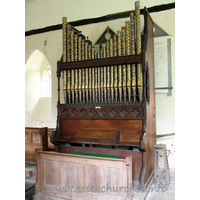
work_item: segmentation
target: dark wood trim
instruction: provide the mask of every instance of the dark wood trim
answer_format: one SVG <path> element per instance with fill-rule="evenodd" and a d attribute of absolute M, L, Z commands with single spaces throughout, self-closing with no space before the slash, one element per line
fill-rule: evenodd
<path fill-rule="evenodd" d="M 125 120 L 129 120 L 127 119 L 134 120 L 145 120 L 145 115 L 143 114 L 143 110 L 144 110 L 142 105 L 135 105 L 132 101 L 132 105 L 130 102 L 124 102 L 124 104 L 112 103 L 104 103 L 95 104 L 101 106 L 94 106 L 96 105 L 94 104 L 81 104 L 81 103 L 65 105 L 63 103 L 60 107 L 60 108 L 61 119 L 82 119 L 95 120 L 99 119 L 99 120 L 103 119 L 114 120 L 118 119 Z M 73 112 L 74 113 L 76 114 L 74 116 Z M 125 112 L 125 113 L 122 112 L 126 111 Z M 83 114 L 81 113 L 84 112 Z"/>
<path fill-rule="evenodd" d="M 86 25 L 90 24 L 97 23 L 114 20 L 122 18 L 125 18 L 130 16 L 130 12 L 135 11 L 133 10 L 129 10 L 129 11 L 112 14 L 107 15 L 100 17 L 95 18 L 85 19 L 69 22 L 73 27 Z M 48 26 L 44 28 L 36 29 L 28 31 L 25 32 L 25 36 L 29 36 L 33 35 L 47 32 L 52 31 L 58 30 L 62 29 L 62 24 L 56 24 L 58 25 Z M 149 13 L 155 12 L 166 11 L 164 10 L 174 9 L 175 7 L 175 1 L 174 3 L 158 5 L 146 9 L 149 11 Z M 145 9 L 141 9 L 141 14 L 144 14 L 145 10 Z"/>
<path fill-rule="evenodd" d="M 67 70 L 76 68 L 76 69 L 92 67 L 110 66 L 115 65 L 122 65 L 136 63 L 141 63 L 142 61 L 142 56 L 145 56 L 142 54 L 138 55 L 132 55 L 117 57 L 105 58 L 89 60 L 80 61 L 70 62 L 66 62 L 64 63 L 60 62 L 60 70 Z"/>
<path fill-rule="evenodd" d="M 159 90 L 166 89 L 172 90 L 174 88 L 172 87 L 158 87 L 160 88 L 155 88 L 155 90 Z"/>
<path fill-rule="evenodd" d="M 58 84 L 58 90 L 57 88 L 58 92 L 58 106 L 60 103 L 60 80 L 61 74 L 60 65 L 58 61 L 57 63 L 57 70 Z"/>
<path fill-rule="evenodd" d="M 163 137 L 175 135 L 175 133 L 166 133 L 168 134 L 164 134 L 156 135 L 156 138 L 162 138 Z"/>

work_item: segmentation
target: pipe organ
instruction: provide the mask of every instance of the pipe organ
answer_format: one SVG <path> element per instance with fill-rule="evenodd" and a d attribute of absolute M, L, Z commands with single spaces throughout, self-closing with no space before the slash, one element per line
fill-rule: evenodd
<path fill-rule="evenodd" d="M 109 66 L 89 67 L 80 69 L 72 68 L 74 69 L 63 70 L 63 91 L 64 99 L 66 104 L 99 103 L 109 103 L 142 102 L 142 75 L 141 64 L 136 64 L 128 64 L 126 65 L 113 65 Z M 111 58 L 135 55 L 135 48 L 139 55 L 141 52 L 141 38 L 135 40 L 137 34 L 135 34 L 135 17 L 132 11 L 130 14 L 130 20 L 125 22 L 125 26 L 122 27 L 113 38 L 111 38 L 106 42 L 106 46 L 100 47 L 98 51 L 91 47 L 92 45 L 83 39 L 78 34 L 74 34 L 74 30 L 70 30 L 69 25 L 66 25 L 66 17 L 63 17 L 63 56 L 62 63 L 90 60 L 94 60 L 94 62 L 101 62 L 102 58 Z M 66 39 L 66 34 L 67 36 L 67 42 Z"/>
<path fill-rule="evenodd" d="M 56 151 L 59 153 L 64 153 L 68 154 L 73 152 L 80 153 L 114 155 L 124 158 L 131 155 L 132 157 L 131 171 L 132 181 L 135 185 L 145 186 L 149 181 L 153 171 L 153 147 L 156 141 L 155 120 L 155 98 L 154 75 L 153 33 L 153 22 L 146 8 L 144 9 L 143 18 L 141 18 L 139 1 L 135 1 L 135 11 L 130 13 L 130 18 L 124 22 L 124 26 L 120 27 L 116 34 L 97 50 L 93 46 L 91 42 L 80 32 L 75 32 L 73 27 L 67 22 L 67 18 L 63 16 L 63 52 L 62 59 L 57 62 L 58 92 L 57 115 L 57 125 L 56 129 L 51 136 L 51 142 L 56 145 Z M 144 28 L 143 35 L 141 35 L 140 19 L 144 19 Z M 62 93 L 64 96 L 64 103 L 61 103 L 60 97 Z M 63 85 L 60 84 L 61 74 L 63 75 Z"/>

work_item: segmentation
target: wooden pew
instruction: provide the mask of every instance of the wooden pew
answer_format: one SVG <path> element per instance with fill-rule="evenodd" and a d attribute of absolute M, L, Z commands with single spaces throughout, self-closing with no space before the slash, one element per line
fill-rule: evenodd
<path fill-rule="evenodd" d="M 35 194 L 33 198 L 35 200 L 70 199 L 84 200 L 91 199 L 97 200 L 98 199 L 105 199 L 103 200 L 114 199 L 118 200 L 127 199 L 132 199 L 133 193 L 130 189 L 130 185 L 132 182 L 132 156 L 128 156 L 120 159 L 97 157 L 73 155 L 61 153 L 39 151 L 37 157 L 37 183 L 35 189 Z M 114 186 L 115 191 L 112 190 Z"/>
<path fill-rule="evenodd" d="M 38 149 L 42 149 L 45 151 L 49 150 L 48 149 L 48 137 L 47 132 L 48 134 L 48 128 L 46 127 L 39 128 L 35 127 L 25 127 L 25 163 L 34 164 L 36 164 L 37 161 L 35 153 Z"/>
<path fill-rule="evenodd" d="M 48 128 L 48 149 L 51 150 L 55 150 L 55 145 L 50 142 L 50 137 L 52 134 L 52 132 L 56 129 L 54 128 Z"/>

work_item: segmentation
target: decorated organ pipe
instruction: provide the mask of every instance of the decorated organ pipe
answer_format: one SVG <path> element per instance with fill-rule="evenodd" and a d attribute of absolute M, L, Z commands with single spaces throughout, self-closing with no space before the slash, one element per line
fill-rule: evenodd
<path fill-rule="evenodd" d="M 111 102 L 114 102 L 114 68 L 112 65 L 110 68 L 110 90 L 111 98 Z M 113 40 L 114 39 L 110 38 L 110 57 L 113 57 L 113 52 L 114 54 L 113 50 L 114 52 L 113 47 Z"/>
<path fill-rule="evenodd" d="M 136 53 L 139 54 L 141 53 L 141 38 L 140 21 L 140 2 L 139 0 L 135 2 L 135 7 L 136 23 Z M 137 83 L 139 99 L 140 103 L 142 100 L 142 85 L 143 87 L 142 83 L 143 79 L 142 81 L 142 67 L 140 63 L 138 63 L 137 66 Z"/>
<path fill-rule="evenodd" d="M 89 79 L 88 85 L 90 86 L 88 86 L 89 88 L 89 95 L 90 103 L 92 103 L 92 71 L 90 67 L 88 70 L 89 77 L 88 75 Z"/>
<path fill-rule="evenodd" d="M 88 60 L 88 44 L 89 43 L 85 42 L 85 60 Z"/>
<path fill-rule="evenodd" d="M 70 32 L 71 28 L 69 24 L 67 24 L 67 62 L 70 62 L 71 61 L 70 57 L 71 59 L 71 55 L 70 46 L 71 46 L 70 43 L 71 42 L 70 37 Z"/>
<path fill-rule="evenodd" d="M 86 98 L 86 103 L 89 103 L 89 98 L 88 100 L 89 96 L 89 92 L 88 94 L 89 91 L 88 89 L 89 81 L 89 77 L 88 68 L 86 68 L 85 71 L 85 84 Z"/>
<path fill-rule="evenodd" d="M 70 83 L 71 87 L 71 91 L 72 103 L 75 103 L 74 98 L 74 70 L 71 70 L 71 85 Z"/>
<path fill-rule="evenodd" d="M 74 60 L 74 30 L 70 30 L 70 45 L 71 49 L 70 47 L 71 53 L 71 59 L 70 59 L 72 63 Z M 72 99 L 72 103 L 75 103 L 75 96 L 74 85 L 75 87 L 74 82 L 75 79 L 74 74 L 74 70 L 71 70 L 71 91 Z"/>
<path fill-rule="evenodd" d="M 70 37 L 71 43 L 70 41 L 71 47 L 71 62 L 75 61 L 74 60 L 74 30 L 71 30 L 70 33 Z"/>
<path fill-rule="evenodd" d="M 123 76 L 122 80 L 123 79 L 122 83 L 123 87 L 123 94 L 124 102 L 126 102 L 126 65 L 123 65 L 122 68 L 122 75 L 123 73 L 122 78 Z M 122 56 L 125 56 L 126 48 L 125 49 L 126 45 L 125 40 L 126 39 L 125 30 L 125 26 L 122 26 Z"/>
<path fill-rule="evenodd" d="M 94 99 L 94 103 L 98 103 L 98 69 L 96 66 L 94 69 L 94 86 L 95 90 L 94 97 L 95 95 Z"/>
<path fill-rule="evenodd" d="M 82 77 L 82 102 L 79 103 L 85 103 L 85 92 L 86 94 L 85 89 L 85 70 L 83 67 L 82 71 L 82 75 L 81 73 Z"/>
<path fill-rule="evenodd" d="M 67 38 L 66 36 L 67 42 L 66 40 L 67 46 L 67 62 L 70 62 L 70 56 L 71 58 L 70 54 L 71 56 L 70 49 L 70 45 L 71 47 L 70 43 L 71 39 L 70 41 L 70 32 L 71 28 L 69 24 L 67 24 Z M 68 96 L 67 102 L 70 103 L 71 103 L 71 81 L 70 83 L 71 77 L 71 71 L 69 70 L 67 70 L 67 98 Z"/>
<path fill-rule="evenodd" d="M 138 102 L 142 101 L 143 78 L 142 73 L 142 67 L 141 63 L 134 64 L 133 62 L 129 64 L 91 67 L 78 68 L 63 70 L 63 94 L 65 103 L 88 103 L 86 104 L 97 103 Z M 85 36 L 74 31 L 73 27 L 67 24 L 67 18 L 63 16 L 63 54 L 62 59 L 63 63 L 68 62 L 86 61 L 99 59 L 99 60 L 108 58 L 128 56 L 141 54 L 141 41 L 140 18 L 140 5 L 139 1 L 135 1 L 135 12 L 130 12 L 130 20 L 125 22 L 124 26 L 105 43 L 105 45 L 100 45 L 98 50 L 93 47 L 91 41 L 85 40 Z"/>
<path fill-rule="evenodd" d="M 107 66 L 107 73 L 106 74 L 107 78 L 106 82 L 107 92 L 107 101 L 109 104 L 110 100 L 110 68 L 111 67 Z M 106 44 L 106 57 L 109 58 L 110 56 L 110 50 L 109 41 L 107 41 Z"/>
<path fill-rule="evenodd" d="M 97 70 L 98 71 L 97 74 L 98 72 L 97 78 L 98 76 L 97 80 L 98 78 L 98 87 L 97 85 L 98 93 L 98 103 L 102 102 L 101 101 L 101 77 L 100 79 L 101 75 L 101 69 L 99 66 Z"/>
<path fill-rule="evenodd" d="M 118 67 L 118 84 L 119 98 L 119 102 L 122 102 L 122 67 L 120 64 Z M 117 33 L 118 37 L 118 45 L 117 43 L 118 51 L 118 56 L 122 56 L 122 38 L 121 40 L 122 31 L 119 30 Z"/>
<path fill-rule="evenodd" d="M 114 82 L 114 94 L 115 98 L 114 102 L 117 102 L 118 96 L 118 81 L 117 77 L 118 79 L 118 75 L 117 71 L 118 71 L 117 69 L 117 65 L 115 65 L 114 68 L 114 78 L 113 76 Z M 117 55 L 117 39 L 116 35 L 114 35 L 113 42 L 113 56 L 116 57 Z"/>
<path fill-rule="evenodd" d="M 91 60 L 91 53 L 92 49 L 91 45 L 88 45 L 88 59 Z"/>
<path fill-rule="evenodd" d="M 98 54 L 95 50 L 94 55 L 94 59 L 98 59 Z"/>
<path fill-rule="evenodd" d="M 105 102 L 104 101 L 104 80 L 103 82 L 104 78 L 103 80 L 104 76 L 103 78 L 104 74 L 104 69 L 102 66 L 100 69 L 100 80 L 101 78 L 100 82 L 101 94 L 101 103 Z"/>
<path fill-rule="evenodd" d="M 91 95 L 90 93 L 90 102 L 93 103 L 94 103 L 95 97 L 94 82 L 94 76 L 95 78 L 94 73 L 94 68 L 88 68 L 91 69 L 89 73 L 90 73 L 90 83 L 89 81 L 90 86 L 88 87 L 92 88 L 90 90 Z M 96 59 L 95 58 L 95 51 L 94 49 L 92 56 L 92 60 Z"/>
<path fill-rule="evenodd" d="M 102 76 L 103 82 L 103 102 L 107 103 L 105 102 L 107 102 L 107 98 L 106 83 L 106 78 L 107 80 L 106 71 L 107 70 L 105 65 L 103 68 L 103 78 Z M 107 47 L 103 46 L 103 58 L 106 58 L 106 48 Z"/>
<path fill-rule="evenodd" d="M 131 55 L 135 55 L 135 17 L 133 12 L 131 12 L 130 15 L 130 22 L 131 26 L 130 37 L 131 45 L 130 47 L 131 51 Z M 133 97 L 133 101 L 136 102 L 136 65 L 134 64 L 131 65 L 132 70 L 131 74 L 133 75 L 131 75 L 132 79 L 132 89 Z"/>
<path fill-rule="evenodd" d="M 78 38 L 78 61 L 81 61 L 82 59 L 82 48 L 81 50 L 82 42 L 82 38 L 80 35 Z"/>
<path fill-rule="evenodd" d="M 129 63 L 127 66 L 127 78 L 126 76 L 127 84 L 128 100 L 129 103 L 131 100 L 131 66 Z M 126 21 L 126 55 L 130 55 L 130 21 Z"/>
<path fill-rule="evenodd" d="M 93 67 L 92 70 L 92 103 L 95 103 L 95 71 Z"/>
<path fill-rule="evenodd" d="M 93 46 L 92 50 L 91 59 L 94 59 L 95 55 L 95 51 Z"/>
<path fill-rule="evenodd" d="M 107 103 L 107 98 L 106 85 L 107 79 L 106 81 L 107 77 L 107 70 L 106 66 L 104 66 L 103 73 L 104 73 L 103 77 L 104 81 L 103 80 L 104 90 L 104 102 Z"/>
<path fill-rule="evenodd" d="M 63 62 L 66 62 L 67 60 L 67 41 L 66 43 L 67 39 L 67 19 L 68 18 L 64 17 L 62 19 L 63 38 Z M 67 76 L 66 72 L 67 73 L 65 69 L 63 72 L 63 93 L 65 103 L 66 101 L 66 84 Z"/>
<path fill-rule="evenodd" d="M 77 34 L 74 34 L 74 61 L 77 61 L 78 59 L 78 48 L 77 50 L 78 46 L 78 38 Z"/>
<path fill-rule="evenodd" d="M 78 73 L 77 69 L 75 69 L 74 73 L 74 77 L 75 85 L 74 83 L 75 87 L 74 89 L 75 93 L 75 102 L 78 103 Z M 74 61 L 77 61 L 78 57 L 78 48 L 77 50 L 78 44 L 78 37 L 75 33 L 74 36 Z"/>
<path fill-rule="evenodd" d="M 78 87 L 79 93 L 79 103 L 81 103 L 82 95 L 82 86 L 81 88 L 82 76 L 81 69 L 78 69 L 78 75 L 77 75 L 79 82 L 79 89 Z"/>
<path fill-rule="evenodd" d="M 71 101 L 71 86 L 70 88 L 71 84 L 71 81 L 70 83 L 71 77 L 71 71 L 69 70 L 67 70 L 67 96 L 68 100 L 67 98 L 68 101 L 67 101 L 70 105 Z"/>
<path fill-rule="evenodd" d="M 78 84 L 79 86 L 78 82 L 79 78 L 78 80 L 78 71 L 76 68 L 74 71 L 74 78 L 75 92 L 75 102 L 78 103 Z"/>
<path fill-rule="evenodd" d="M 85 39 L 82 39 L 81 45 L 82 59 L 83 60 L 85 60 Z"/>

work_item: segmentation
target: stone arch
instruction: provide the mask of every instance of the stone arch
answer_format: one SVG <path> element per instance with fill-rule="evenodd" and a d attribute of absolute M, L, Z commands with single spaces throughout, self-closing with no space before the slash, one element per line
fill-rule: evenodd
<path fill-rule="evenodd" d="M 51 97 L 42 97 L 41 95 L 42 83 L 42 74 L 45 68 L 46 68 L 50 65 L 47 59 L 43 53 L 42 54 L 40 50 L 36 49 L 35 49 L 29 57 L 26 63 L 25 68 L 25 126 L 39 127 L 42 126 L 49 126 L 49 125 L 51 121 Z"/>

